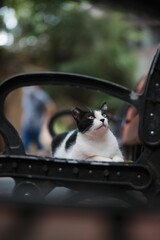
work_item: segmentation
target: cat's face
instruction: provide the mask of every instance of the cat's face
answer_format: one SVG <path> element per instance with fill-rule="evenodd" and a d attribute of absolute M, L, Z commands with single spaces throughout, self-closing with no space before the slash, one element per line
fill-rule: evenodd
<path fill-rule="evenodd" d="M 76 120 L 77 126 L 80 132 L 86 134 L 92 134 L 97 135 L 105 133 L 108 129 L 107 109 L 107 106 L 105 102 L 98 110 L 91 110 L 85 111 L 78 108 L 75 108 L 72 112 L 72 114 L 75 120 Z"/>

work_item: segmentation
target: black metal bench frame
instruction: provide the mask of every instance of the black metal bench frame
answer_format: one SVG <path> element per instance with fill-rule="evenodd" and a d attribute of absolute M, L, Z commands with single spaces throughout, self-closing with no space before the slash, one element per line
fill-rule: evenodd
<path fill-rule="evenodd" d="M 4 154 L 0 155 L 0 177 L 9 176 L 14 178 L 18 184 L 26 182 L 39 186 L 39 183 L 45 181 L 52 181 L 57 186 L 62 185 L 71 189 L 87 188 L 101 189 L 105 192 L 109 191 L 118 192 L 118 193 L 130 190 L 142 192 L 149 203 L 160 196 L 160 110 L 160 50 L 158 49 L 151 66 L 143 93 L 139 95 L 135 92 L 124 87 L 107 81 L 92 77 L 80 75 L 64 73 L 43 73 L 25 74 L 14 76 L 3 82 L 0 86 L 0 132 L 4 139 L 6 146 Z M 4 112 L 4 102 L 9 93 L 14 90 L 21 87 L 35 85 L 48 85 L 68 86 L 95 90 L 108 94 L 124 101 L 134 106 L 138 111 L 140 120 L 139 127 L 139 136 L 145 149 L 135 163 L 115 163 L 93 162 L 59 159 L 55 159 L 51 157 L 47 157 L 31 156 L 26 154 L 21 140 L 16 130 L 6 118 Z"/>

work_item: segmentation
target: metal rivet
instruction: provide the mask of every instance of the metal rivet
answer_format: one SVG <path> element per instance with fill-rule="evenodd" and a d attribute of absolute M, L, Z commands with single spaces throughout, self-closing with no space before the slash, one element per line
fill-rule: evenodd
<path fill-rule="evenodd" d="M 58 171 L 61 172 L 62 170 L 62 168 L 59 168 Z"/>
<path fill-rule="evenodd" d="M 155 86 L 158 87 L 159 85 L 159 83 L 155 83 Z"/>
<path fill-rule="evenodd" d="M 104 172 L 104 176 L 106 177 L 109 176 L 109 171 L 106 169 Z"/>
<path fill-rule="evenodd" d="M 0 163 L 0 168 L 4 166 L 2 165 L 4 164 Z"/>
<path fill-rule="evenodd" d="M 118 170 L 117 175 L 118 176 L 122 175 L 121 174 Z"/>
<path fill-rule="evenodd" d="M 155 132 L 153 131 L 149 132 L 153 135 Z"/>
<path fill-rule="evenodd" d="M 141 179 L 141 175 L 139 173 L 137 176 L 138 179 Z"/>
<path fill-rule="evenodd" d="M 89 170 L 89 174 L 92 174 L 93 173 L 92 170 Z"/>
<path fill-rule="evenodd" d="M 154 113 L 150 113 L 150 116 L 153 117 L 154 115 Z"/>
<path fill-rule="evenodd" d="M 25 199 L 26 198 L 29 198 L 30 197 L 30 193 L 28 192 L 24 194 Z"/>
<path fill-rule="evenodd" d="M 28 168 L 31 169 L 32 169 L 32 165 L 28 165 Z"/>
<path fill-rule="evenodd" d="M 75 175 L 79 174 L 79 170 L 76 166 L 73 170 L 73 172 Z"/>

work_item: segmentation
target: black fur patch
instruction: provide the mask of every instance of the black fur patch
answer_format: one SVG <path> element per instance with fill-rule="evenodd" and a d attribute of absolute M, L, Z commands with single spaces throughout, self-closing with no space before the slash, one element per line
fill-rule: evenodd
<path fill-rule="evenodd" d="M 91 117 L 95 117 L 94 112 L 84 112 L 84 113 L 80 120 L 77 124 L 78 128 L 81 133 L 85 133 L 87 131 L 92 127 L 94 119 L 90 119 L 87 117 L 93 116 Z"/>
<path fill-rule="evenodd" d="M 54 154 L 56 150 L 60 145 L 66 136 L 67 136 L 68 132 L 64 132 L 64 133 L 58 135 L 53 139 L 52 144 L 52 153 L 54 156 Z"/>
<path fill-rule="evenodd" d="M 76 129 L 71 135 L 66 142 L 65 147 L 66 150 L 72 146 L 76 141 L 77 136 L 78 132 Z"/>

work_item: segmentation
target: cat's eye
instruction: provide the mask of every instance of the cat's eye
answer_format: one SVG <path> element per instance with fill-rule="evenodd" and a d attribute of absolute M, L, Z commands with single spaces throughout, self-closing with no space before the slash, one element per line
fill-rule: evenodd
<path fill-rule="evenodd" d="M 93 120 L 95 118 L 92 116 L 90 116 L 87 118 Z"/>

